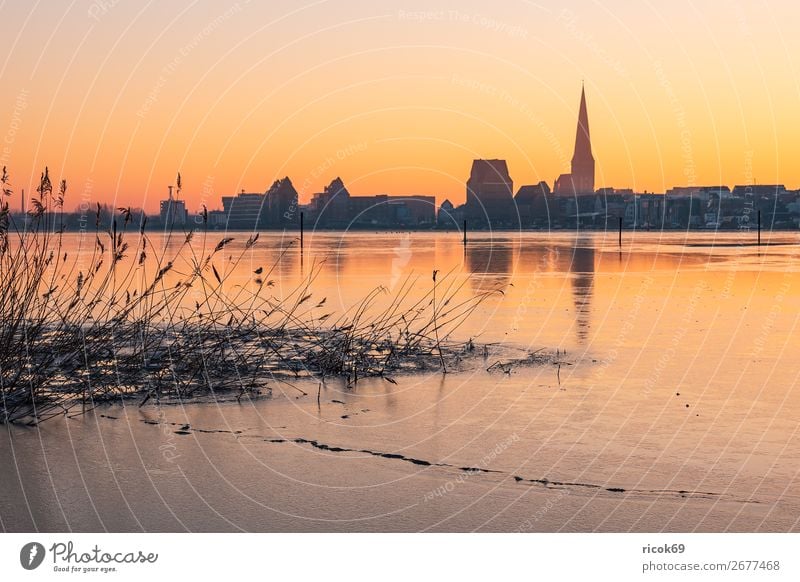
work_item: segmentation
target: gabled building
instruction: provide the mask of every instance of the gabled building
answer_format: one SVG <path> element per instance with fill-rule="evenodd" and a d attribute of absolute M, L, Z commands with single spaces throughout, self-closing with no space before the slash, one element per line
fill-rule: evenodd
<path fill-rule="evenodd" d="M 521 228 L 538 227 L 553 227 L 560 223 L 561 217 L 561 209 L 554 199 L 548 184 L 541 180 L 538 184 L 521 186 L 514 198 L 519 218 Z"/>
<path fill-rule="evenodd" d="M 273 228 L 293 228 L 299 225 L 299 220 L 298 194 L 291 181 L 288 177 L 275 181 L 266 193 L 266 202 L 267 206 L 266 219 L 266 226 Z"/>
<path fill-rule="evenodd" d="M 349 212 L 350 194 L 340 177 L 336 177 L 328 186 L 324 187 L 323 192 L 314 194 L 309 205 L 309 212 L 313 218 L 316 224 L 331 227 L 347 227 L 350 220 Z"/>
<path fill-rule="evenodd" d="M 513 182 L 509 174 L 506 161 L 498 159 L 478 159 L 473 161 L 470 176 L 466 185 L 466 195 L 465 216 L 474 226 L 492 226 L 496 227 L 513 225 L 517 218 L 517 213 L 513 198 Z"/>

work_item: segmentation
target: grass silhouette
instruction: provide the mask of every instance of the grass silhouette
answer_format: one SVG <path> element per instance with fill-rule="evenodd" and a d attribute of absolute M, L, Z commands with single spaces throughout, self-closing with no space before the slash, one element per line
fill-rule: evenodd
<path fill-rule="evenodd" d="M 256 268 L 248 285 L 233 285 L 232 272 L 258 244 L 259 234 L 253 233 L 241 245 L 232 235 L 210 242 L 205 211 L 201 228 L 187 232 L 168 231 L 166 244 L 156 247 L 145 229 L 146 218 L 124 208 L 108 214 L 98 205 L 93 215 L 95 228 L 81 239 L 90 241 L 78 258 L 65 251 L 63 209 L 68 186 L 63 180 L 55 190 L 45 169 L 28 213 L 21 221 L 10 213 L 8 199 L 12 193 L 4 167 L 0 205 L 0 397 L 0 422 L 38 423 L 58 415 L 81 414 L 103 402 L 136 397 L 141 404 L 164 399 L 187 399 L 225 391 L 240 397 L 270 389 L 270 382 L 288 382 L 295 377 L 344 378 L 349 384 L 372 375 L 394 382 L 393 374 L 424 369 L 446 369 L 446 359 L 458 360 L 473 351 L 450 339 L 452 333 L 492 291 L 460 296 L 465 281 L 443 276 L 421 297 L 411 291 L 420 288 L 415 277 L 407 277 L 392 296 L 383 288 L 374 289 L 347 311 L 316 316 L 327 302 L 313 297 L 312 286 L 320 271 L 318 263 L 299 285 L 278 297 L 273 273 L 293 242 L 285 247 L 273 265 Z"/>

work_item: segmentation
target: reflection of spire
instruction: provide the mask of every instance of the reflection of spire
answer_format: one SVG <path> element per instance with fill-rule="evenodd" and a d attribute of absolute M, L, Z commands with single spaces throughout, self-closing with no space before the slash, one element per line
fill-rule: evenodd
<path fill-rule="evenodd" d="M 594 266 L 594 251 L 591 241 L 576 241 L 571 258 L 570 272 L 574 275 L 572 279 L 573 300 L 576 311 L 576 332 L 579 343 L 585 343 L 588 337 L 588 330 L 591 318 L 591 303 L 593 295 Z"/>

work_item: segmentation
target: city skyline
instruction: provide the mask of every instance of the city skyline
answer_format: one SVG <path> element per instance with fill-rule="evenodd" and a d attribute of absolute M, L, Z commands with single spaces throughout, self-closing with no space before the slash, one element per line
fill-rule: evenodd
<path fill-rule="evenodd" d="M 670 194 L 684 205 L 688 200 L 690 208 L 681 209 L 684 226 L 702 226 L 702 216 L 711 216 L 708 224 L 718 229 L 723 216 L 722 201 L 732 196 L 741 202 L 745 196 L 781 200 L 780 210 L 774 205 L 766 210 L 771 214 L 770 229 L 776 225 L 775 216 L 787 214 L 786 202 L 790 202 L 788 214 L 797 216 L 800 191 L 788 189 L 782 184 L 736 184 L 732 190 L 726 185 L 676 185 L 660 193 L 637 192 L 631 188 L 595 187 L 595 161 L 592 151 L 588 110 L 585 87 L 582 82 L 578 109 L 575 137 L 569 172 L 554 178 L 552 190 L 546 180 L 519 186 L 516 192 L 506 159 L 475 159 L 467 182 L 464 203 L 455 205 L 447 198 L 414 194 L 390 195 L 384 193 L 352 196 L 339 175 L 309 198 L 301 195 L 289 176 L 277 179 L 262 192 L 240 192 L 220 196 L 221 208 L 208 198 L 199 208 L 191 209 L 181 194 L 181 179 L 179 171 L 175 183 L 167 186 L 168 197 L 159 201 L 160 227 L 185 226 L 201 218 L 216 227 L 251 229 L 297 227 L 300 214 L 305 211 L 318 227 L 339 228 L 373 226 L 411 228 L 458 225 L 467 217 L 477 227 L 542 227 L 545 219 L 548 227 L 562 228 L 560 220 L 571 216 L 577 226 L 583 225 L 580 216 L 595 215 L 586 225 L 606 224 L 609 218 L 626 219 L 631 226 L 668 228 L 667 212 Z M 743 219 L 741 204 L 737 204 L 733 215 L 728 207 L 728 226 Z M 703 204 L 716 205 L 710 213 L 691 207 L 693 197 Z M 20 194 L 20 209 L 26 212 L 26 197 L 23 189 Z M 663 202 L 637 202 L 643 197 L 663 198 Z M 74 210 L 79 214 L 86 214 L 86 200 Z M 336 163 L 331 159 L 320 168 L 331 169 Z M 305 194 L 309 184 L 306 180 L 300 190 Z M 799 220 L 782 221 L 783 228 Z M 679 227 L 681 222 L 672 222 L 672 228 Z"/>
<path fill-rule="evenodd" d="M 800 190 L 787 189 L 783 184 L 740 184 L 731 189 L 727 185 L 675 186 L 662 193 L 637 192 L 630 188 L 595 187 L 595 168 L 585 87 L 582 85 L 577 113 L 576 131 L 570 173 L 558 175 L 552 187 L 544 180 L 534 184 L 515 185 L 506 159 L 474 159 L 466 184 L 466 196 L 463 204 L 424 195 L 353 194 L 339 175 L 308 201 L 303 201 L 290 176 L 277 179 L 263 192 L 241 192 L 221 197 L 222 209 L 215 208 L 211 200 L 193 212 L 181 198 L 182 182 L 180 172 L 168 190 L 168 197 L 159 201 L 159 213 L 149 227 L 166 230 L 204 225 L 215 230 L 262 230 L 303 229 L 304 215 L 313 229 L 449 229 L 467 227 L 474 229 L 607 229 L 612 226 L 652 229 L 675 229 L 750 230 L 755 223 L 760 233 L 763 213 L 765 226 L 770 230 L 796 230 L 800 224 Z M 62 224 L 65 229 L 80 228 L 92 206 L 85 203 L 74 212 L 66 214 Z M 114 211 L 113 206 L 97 204 L 98 221 L 110 221 Z M 145 227 L 147 212 L 129 208 L 127 214 Z M 37 192 L 44 192 L 49 175 L 46 169 Z M 25 199 L 23 190 L 20 210 L 24 212 Z"/>
<path fill-rule="evenodd" d="M 800 221 L 800 190 L 787 190 L 783 184 L 736 185 L 732 190 L 724 185 L 676 186 L 661 194 L 636 192 L 632 189 L 595 188 L 595 160 L 593 155 L 586 92 L 582 85 L 577 113 L 576 132 L 570 172 L 554 179 L 552 190 L 546 181 L 518 186 L 516 191 L 505 159 L 474 159 L 466 186 L 465 204 L 453 204 L 449 198 L 438 203 L 435 196 L 352 195 L 339 175 L 304 204 L 289 176 L 276 180 L 265 193 L 252 192 L 222 197 L 223 210 L 203 211 L 203 222 L 213 227 L 236 230 L 299 228 L 304 213 L 314 228 L 398 228 L 402 229 L 457 228 L 470 224 L 472 228 L 509 229 L 609 228 L 609 224 L 649 229 L 692 228 L 749 230 L 755 221 L 760 231 L 762 210 L 768 229 L 796 229 Z M 160 203 L 160 224 L 166 228 L 189 225 L 189 215 L 184 201 L 174 201 L 170 185 L 169 198 Z"/>

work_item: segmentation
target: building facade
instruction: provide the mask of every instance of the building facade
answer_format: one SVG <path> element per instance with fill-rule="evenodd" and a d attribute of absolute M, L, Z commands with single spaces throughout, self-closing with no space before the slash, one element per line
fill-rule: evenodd
<path fill-rule="evenodd" d="M 466 194 L 465 217 L 475 226 L 487 225 L 495 227 L 514 225 L 517 213 L 513 198 L 513 181 L 509 174 L 506 161 L 498 159 L 478 159 L 473 161 L 469 179 L 466 185 Z"/>
<path fill-rule="evenodd" d="M 188 221 L 188 212 L 186 206 L 185 201 L 173 197 L 173 187 L 170 185 L 168 199 L 160 201 L 160 212 L 159 214 L 161 222 L 163 228 L 167 230 L 171 229 L 177 226 L 184 227 Z"/>

